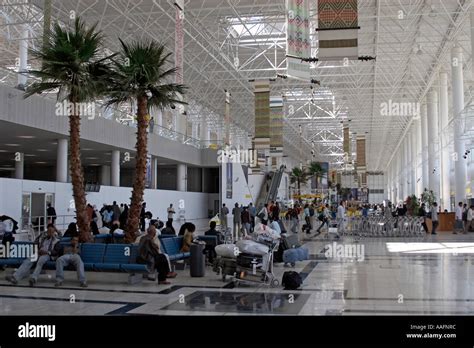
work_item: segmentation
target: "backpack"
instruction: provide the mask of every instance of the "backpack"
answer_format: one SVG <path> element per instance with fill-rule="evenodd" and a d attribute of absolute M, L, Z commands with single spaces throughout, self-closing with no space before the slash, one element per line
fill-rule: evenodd
<path fill-rule="evenodd" d="M 309 209 L 309 213 L 311 217 L 314 216 L 315 212 L 314 208 L 310 207 Z"/>
<path fill-rule="evenodd" d="M 302 284 L 303 282 L 301 277 L 300 274 L 294 271 L 287 271 L 283 273 L 282 282 L 283 287 L 284 285 L 284 290 L 295 290 L 299 288 Z"/>

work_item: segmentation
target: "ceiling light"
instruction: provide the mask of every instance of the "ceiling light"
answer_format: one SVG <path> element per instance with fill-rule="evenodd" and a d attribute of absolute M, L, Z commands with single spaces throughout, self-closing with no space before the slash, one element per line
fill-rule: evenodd
<path fill-rule="evenodd" d="M 97 157 L 85 157 L 85 159 L 94 159 L 95 160 L 100 158 Z"/>
<path fill-rule="evenodd" d="M 36 155 L 32 154 L 24 154 L 25 157 L 36 157 Z"/>
<path fill-rule="evenodd" d="M 13 147 L 17 147 L 21 145 L 17 144 L 4 144 L 7 146 Z"/>
<path fill-rule="evenodd" d="M 416 53 L 418 55 L 422 55 L 423 53 L 422 46 L 420 43 L 418 46 L 418 49 Z"/>
<path fill-rule="evenodd" d="M 94 149 L 88 148 L 82 148 L 83 151 L 91 151 Z"/>
<path fill-rule="evenodd" d="M 46 164 L 49 162 L 38 161 L 33 163 L 37 164 Z"/>
<path fill-rule="evenodd" d="M 4 150 L 0 150 L 0 153 L 6 153 L 10 151 Z"/>
<path fill-rule="evenodd" d="M 37 149 L 38 152 L 47 152 L 50 150 L 44 149 Z"/>
<path fill-rule="evenodd" d="M 27 135 L 23 135 L 21 136 L 17 136 L 18 138 L 27 139 L 32 139 L 37 137 L 33 136 Z"/>

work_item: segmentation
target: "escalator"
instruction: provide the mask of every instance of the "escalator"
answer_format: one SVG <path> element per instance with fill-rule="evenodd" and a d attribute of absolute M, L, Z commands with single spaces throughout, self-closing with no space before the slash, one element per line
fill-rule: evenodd
<path fill-rule="evenodd" d="M 284 172 L 285 166 L 281 166 L 279 170 L 275 172 L 271 172 L 267 173 L 264 181 L 261 188 L 260 193 L 255 206 L 259 208 L 263 206 L 265 203 L 276 200 L 278 195 L 278 191 L 281 181 Z"/>

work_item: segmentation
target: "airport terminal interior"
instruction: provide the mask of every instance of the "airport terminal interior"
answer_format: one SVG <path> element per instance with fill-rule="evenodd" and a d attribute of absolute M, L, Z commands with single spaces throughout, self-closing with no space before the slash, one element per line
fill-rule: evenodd
<path fill-rule="evenodd" d="M 473 315 L 474 307 L 474 0 L 4 0 L 0 5 L 0 267 L 0 315 L 211 315 L 370 316 L 415 315 Z"/>

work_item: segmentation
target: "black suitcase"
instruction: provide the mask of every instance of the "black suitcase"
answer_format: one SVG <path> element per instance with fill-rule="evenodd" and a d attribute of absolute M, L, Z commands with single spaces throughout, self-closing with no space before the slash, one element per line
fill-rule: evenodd
<path fill-rule="evenodd" d="M 237 265 L 242 267 L 249 268 L 253 268 L 254 263 L 255 264 L 261 264 L 262 262 L 262 257 L 260 256 L 249 254 L 242 253 L 237 256 Z"/>
<path fill-rule="evenodd" d="M 302 284 L 303 282 L 302 278 L 298 272 L 292 271 L 288 271 L 283 273 L 283 275 L 281 284 L 284 286 L 284 290 L 295 290 L 299 288 Z"/>

